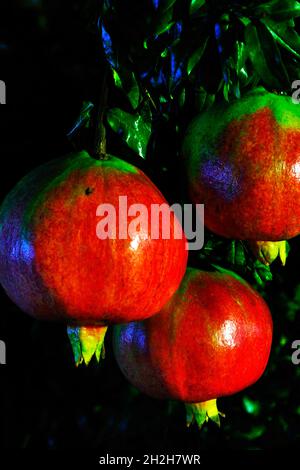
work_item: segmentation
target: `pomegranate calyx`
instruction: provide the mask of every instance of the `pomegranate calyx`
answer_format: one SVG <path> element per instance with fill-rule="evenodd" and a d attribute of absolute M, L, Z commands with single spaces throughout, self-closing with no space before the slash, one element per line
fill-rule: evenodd
<path fill-rule="evenodd" d="M 219 428 L 221 424 L 220 421 L 220 416 L 225 418 L 225 415 L 218 410 L 217 405 L 217 399 L 212 399 L 207 401 L 199 403 L 185 403 L 186 410 L 187 414 L 187 428 L 195 421 L 197 425 L 200 430 L 204 424 L 209 421 L 209 419 L 213 421 Z"/>
<path fill-rule="evenodd" d="M 263 264 L 268 266 L 279 257 L 283 266 L 285 266 L 289 250 L 289 245 L 287 241 L 283 240 L 284 241 L 249 241 L 249 245 L 255 257 Z"/>
<path fill-rule="evenodd" d="M 104 340 L 107 329 L 107 326 L 99 327 L 90 326 L 90 327 L 85 326 L 79 327 L 69 326 L 67 329 L 68 336 L 72 347 L 75 363 L 77 367 L 83 363 L 88 366 L 94 354 L 98 363 L 99 363 L 100 359 L 105 357 Z"/>

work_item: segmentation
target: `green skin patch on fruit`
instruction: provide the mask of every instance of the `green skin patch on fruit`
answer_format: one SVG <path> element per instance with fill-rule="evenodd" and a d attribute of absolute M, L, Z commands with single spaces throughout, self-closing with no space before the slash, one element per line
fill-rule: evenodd
<path fill-rule="evenodd" d="M 78 171 L 78 180 L 90 169 L 98 166 L 103 172 L 107 166 L 110 170 L 114 169 L 125 173 L 137 174 L 137 169 L 133 166 L 115 157 L 111 156 L 105 160 L 96 160 L 90 157 L 90 155 L 85 151 L 81 151 L 80 153 L 70 155 L 69 159 L 64 160 L 64 164 L 61 169 L 61 170 L 56 178 L 52 179 L 36 196 L 28 207 L 24 216 L 24 226 L 26 227 L 32 219 L 38 207 L 40 207 L 47 198 L 48 195 L 66 181 L 72 173 Z M 74 192 L 70 195 L 72 199 L 70 203 L 79 195 Z M 24 185 L 25 178 L 18 184 Z M 78 191 L 82 190 L 79 186 Z"/>
<path fill-rule="evenodd" d="M 207 142 L 214 142 L 217 138 L 232 121 L 240 119 L 248 115 L 254 114 L 264 108 L 271 109 L 276 122 L 282 127 L 300 129 L 300 110 L 292 101 L 290 97 L 285 97 L 273 94 L 266 93 L 264 89 L 260 89 L 256 93 L 252 92 L 247 95 L 242 99 L 234 102 L 234 107 L 231 112 L 226 103 L 220 103 L 205 114 L 205 120 L 202 120 L 202 129 L 200 133 L 205 137 Z M 198 124 L 198 118 L 195 118 L 189 129 L 189 134 L 195 133 L 199 133 Z M 196 149 L 192 159 L 197 158 Z"/>

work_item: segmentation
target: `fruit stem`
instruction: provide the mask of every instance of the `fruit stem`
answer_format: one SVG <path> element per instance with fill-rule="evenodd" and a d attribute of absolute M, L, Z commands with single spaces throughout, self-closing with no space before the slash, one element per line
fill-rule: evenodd
<path fill-rule="evenodd" d="M 85 326 L 79 327 L 68 326 L 67 331 L 72 348 L 74 357 L 75 363 L 77 367 L 83 363 L 88 366 L 94 354 L 98 363 L 99 363 L 100 359 L 105 357 L 104 340 L 107 329 L 107 326 L 99 327 L 89 327 Z"/>
<path fill-rule="evenodd" d="M 218 410 L 217 405 L 217 399 L 212 399 L 207 401 L 199 403 L 185 403 L 186 410 L 187 414 L 187 428 L 195 421 L 199 429 L 201 429 L 205 422 L 208 422 L 210 418 L 219 428 L 221 424 L 220 421 L 220 416 L 225 418 L 225 415 Z"/>
<path fill-rule="evenodd" d="M 105 113 L 108 94 L 108 90 L 106 80 L 107 82 L 107 68 L 105 65 L 105 71 L 103 76 L 103 80 L 101 92 L 101 95 L 98 112 L 96 120 L 95 146 L 94 150 L 95 158 L 99 160 L 107 160 L 106 145 L 106 129 L 104 123 L 104 117 Z"/>
<path fill-rule="evenodd" d="M 108 158 L 106 150 L 106 129 L 104 123 L 104 118 L 107 106 L 108 92 L 107 79 L 108 81 L 108 66 L 106 58 L 102 67 L 103 73 L 102 80 L 101 91 L 96 122 L 94 150 L 94 155 L 96 159 L 101 160 L 107 160 Z M 102 16 L 103 4 L 100 13 L 99 26 L 101 29 L 102 23 Z"/>

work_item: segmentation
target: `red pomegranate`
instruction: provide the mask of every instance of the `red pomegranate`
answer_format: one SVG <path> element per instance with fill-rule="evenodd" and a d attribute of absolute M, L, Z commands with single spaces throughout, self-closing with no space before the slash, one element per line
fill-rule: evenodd
<path fill-rule="evenodd" d="M 114 349 L 117 361 L 123 373 L 132 384 L 143 392 L 155 398 L 179 400 L 186 403 L 188 426 L 195 419 L 199 427 L 210 418 L 220 425 L 219 414 L 216 404 L 216 398 L 233 394 L 249 386 L 259 379 L 265 370 L 270 352 L 272 337 L 272 319 L 266 303 L 245 281 L 228 273 L 210 272 L 188 269 L 179 289 L 158 314 L 147 320 L 116 326 L 114 330 Z"/>
<path fill-rule="evenodd" d="M 230 238 L 249 240 L 254 251 L 265 264 L 269 264 L 279 254 L 284 265 L 286 256 L 286 240 L 300 234 L 300 107 L 293 103 L 290 97 L 280 96 L 258 88 L 241 99 L 226 103 L 217 104 L 194 120 L 188 129 L 182 149 L 186 159 L 190 194 L 193 202 L 205 204 L 205 222 L 208 228 L 219 235 Z M 274 242 L 270 247 L 268 242 Z M 257 247 L 256 241 L 261 242 Z"/>
<path fill-rule="evenodd" d="M 186 239 L 174 214 L 167 205 L 170 217 L 170 239 L 164 239 L 159 226 L 157 240 L 150 236 L 151 223 L 148 228 L 136 226 L 131 227 L 131 236 L 101 239 L 96 236 L 97 225 L 101 219 L 97 215 L 97 208 L 104 203 L 116 208 L 116 226 L 127 230 L 133 218 L 128 217 L 128 225 L 119 211 L 119 196 L 127 196 L 128 209 L 132 204 L 143 204 L 151 212 L 152 204 L 167 204 L 159 191 L 143 172 L 115 157 L 110 157 L 105 160 L 95 160 L 85 151 L 46 163 L 30 173 L 12 190 L 3 203 L 0 213 L 0 281 L 8 295 L 23 311 L 41 320 L 55 320 L 67 323 L 76 363 L 89 362 L 94 353 L 100 357 L 107 325 L 122 322 L 144 319 L 159 311 L 177 289 L 184 274 L 187 260 Z M 181 239 L 175 238 L 174 233 L 181 233 Z"/>

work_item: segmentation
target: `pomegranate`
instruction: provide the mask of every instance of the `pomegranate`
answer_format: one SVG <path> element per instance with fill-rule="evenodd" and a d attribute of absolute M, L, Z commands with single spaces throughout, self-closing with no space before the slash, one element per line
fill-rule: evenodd
<path fill-rule="evenodd" d="M 187 259 L 186 240 L 178 221 L 169 209 L 171 225 L 170 239 L 163 239 L 160 227 L 158 239 L 151 238 L 150 229 L 131 228 L 131 237 L 99 239 L 95 234 L 98 220 L 96 215 L 99 204 L 105 203 L 117 208 L 119 196 L 127 196 L 128 207 L 133 204 L 143 204 L 150 212 L 152 204 L 166 204 L 165 200 L 159 191 L 143 172 L 115 157 L 99 160 L 92 158 L 84 151 L 45 164 L 34 170 L 21 180 L 5 199 L 0 212 L 0 281 L 8 295 L 22 310 L 38 319 L 63 321 L 69 326 L 68 331 L 72 345 L 76 363 L 89 362 L 94 353 L 99 361 L 103 345 L 104 335 L 109 324 L 144 319 L 158 312 L 177 289 L 185 272 Z M 116 226 L 123 224 L 116 210 Z M 181 240 L 174 237 L 176 230 L 182 234 Z"/>
<path fill-rule="evenodd" d="M 204 272 L 189 268 L 177 292 L 158 314 L 147 320 L 116 326 L 114 330 L 114 350 L 117 361 L 123 373 L 132 384 L 143 392 L 155 398 L 179 400 L 186 403 L 188 426 L 195 420 L 199 427 L 210 418 L 220 426 L 219 413 L 216 402 L 217 397 L 231 395 L 249 386 L 259 379 L 265 370 L 270 352 L 272 337 L 272 319 L 267 305 L 257 292 L 242 279 L 227 272 Z"/>
<path fill-rule="evenodd" d="M 279 254 L 284 265 L 287 248 L 285 241 L 300 234 L 300 107 L 293 103 L 290 97 L 282 96 L 267 92 L 263 89 L 259 88 L 239 100 L 216 105 L 195 119 L 188 128 L 183 147 L 183 152 L 186 159 L 190 194 L 194 203 L 205 203 L 205 222 L 208 228 L 217 234 L 230 238 L 250 240 L 254 252 L 259 252 L 261 261 L 268 265 Z M 274 243 L 269 247 L 269 241 Z M 256 241 L 262 242 L 257 246 Z"/>

